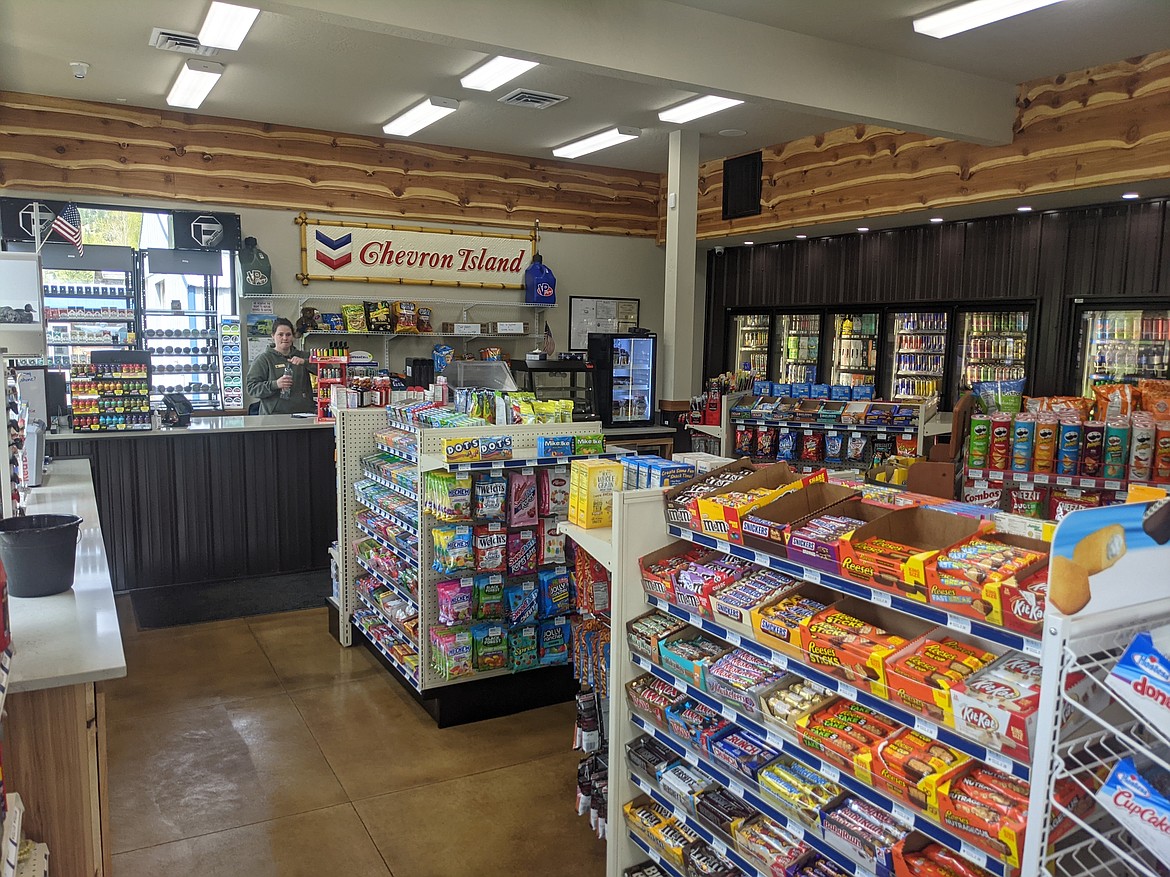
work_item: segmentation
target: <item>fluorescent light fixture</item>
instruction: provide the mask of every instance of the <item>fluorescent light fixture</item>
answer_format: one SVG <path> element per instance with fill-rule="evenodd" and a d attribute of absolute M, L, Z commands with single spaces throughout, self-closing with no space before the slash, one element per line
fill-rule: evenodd
<path fill-rule="evenodd" d="M 199 42 L 203 45 L 233 51 L 238 50 L 259 13 L 259 9 L 213 0 L 198 35 Z"/>
<path fill-rule="evenodd" d="M 219 80 L 225 69 L 223 64 L 196 59 L 187 59 L 181 67 L 179 73 L 166 98 L 168 105 L 176 107 L 194 109 L 199 107 Z"/>
<path fill-rule="evenodd" d="M 869 231 L 869 227 L 857 227 L 857 231 L 861 233 L 865 233 Z"/>
<path fill-rule="evenodd" d="M 1121 195 L 1121 198 L 1125 200 L 1136 200 L 1140 198 L 1140 193 L 1136 192 L 1126 192 Z"/>
<path fill-rule="evenodd" d="M 930 220 L 931 223 L 941 223 L 945 221 L 943 217 L 932 217 Z"/>
<path fill-rule="evenodd" d="M 753 246 L 755 242 L 749 240 L 745 240 L 743 243 L 744 246 Z"/>
<path fill-rule="evenodd" d="M 538 62 L 530 61 L 504 56 L 496 56 L 461 78 L 461 85 L 468 89 L 490 92 L 536 66 Z"/>
<path fill-rule="evenodd" d="M 674 107 L 661 112 L 657 115 L 661 121 L 676 124 L 682 124 L 723 110 L 744 103 L 740 100 L 712 95 L 707 95 L 696 98 Z"/>
<path fill-rule="evenodd" d="M 1063 0 L 972 0 L 966 3 L 914 20 L 913 27 L 916 32 L 937 38 L 944 38 L 1057 3 Z"/>
<path fill-rule="evenodd" d="M 1032 211 L 1032 207 L 1027 205 L 1021 205 L 1016 208 L 1018 212 L 1024 213 Z"/>
<path fill-rule="evenodd" d="M 594 135 L 564 145 L 553 150 L 554 156 L 561 158 L 574 158 L 619 144 L 639 137 L 641 133 L 640 129 L 627 127 L 615 127 Z"/>
<path fill-rule="evenodd" d="M 387 134 L 398 136 L 409 136 L 457 110 L 460 103 L 454 99 L 431 96 L 386 123 L 382 130 Z"/>
<path fill-rule="evenodd" d="M 795 239 L 802 240 L 807 239 L 807 235 L 805 234 L 799 234 L 795 235 Z"/>

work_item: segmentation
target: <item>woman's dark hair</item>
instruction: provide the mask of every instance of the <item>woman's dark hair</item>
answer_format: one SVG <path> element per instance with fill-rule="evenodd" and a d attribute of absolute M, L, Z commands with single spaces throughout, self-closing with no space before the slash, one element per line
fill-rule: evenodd
<path fill-rule="evenodd" d="M 274 335 L 277 329 L 282 326 L 286 326 L 295 334 L 295 327 L 291 320 L 283 317 L 278 317 L 274 319 L 272 326 L 272 334 Z"/>

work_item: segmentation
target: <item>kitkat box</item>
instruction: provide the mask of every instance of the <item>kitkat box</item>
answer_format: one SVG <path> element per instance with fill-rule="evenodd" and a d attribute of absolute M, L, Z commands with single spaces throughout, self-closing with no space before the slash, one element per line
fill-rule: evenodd
<path fill-rule="evenodd" d="M 784 461 L 760 469 L 726 487 L 699 497 L 697 501 L 700 529 L 704 535 L 742 544 L 742 524 L 745 517 L 756 509 L 771 502 L 781 495 L 814 483 L 827 481 L 827 471 L 822 469 L 805 476 L 795 475 Z"/>
<path fill-rule="evenodd" d="M 857 495 L 856 489 L 823 482 L 810 484 L 803 489 L 786 494 L 748 514 L 741 523 L 743 545 L 781 557 L 785 557 L 789 531 L 802 525 L 828 507 Z"/>
<path fill-rule="evenodd" d="M 700 496 L 723 489 L 762 468 L 744 460 L 738 460 L 697 476 L 681 484 L 669 488 L 665 493 L 665 514 L 667 524 L 682 527 L 696 531 L 700 530 L 700 520 L 697 503 Z"/>
<path fill-rule="evenodd" d="M 926 588 L 912 580 L 910 572 L 912 565 L 923 564 L 940 550 L 967 539 L 986 527 L 982 522 L 921 507 L 896 510 L 855 530 L 839 541 L 841 575 L 855 581 L 924 602 L 926 598 Z"/>
<path fill-rule="evenodd" d="M 787 537 L 787 556 L 794 562 L 816 569 L 836 574 L 840 568 L 839 539 L 819 536 L 813 532 L 799 531 L 805 522 L 795 523 Z M 827 515 L 852 518 L 867 523 L 875 520 L 889 513 L 893 507 L 866 499 L 855 497 L 838 502 L 817 512 L 816 516 Z"/>

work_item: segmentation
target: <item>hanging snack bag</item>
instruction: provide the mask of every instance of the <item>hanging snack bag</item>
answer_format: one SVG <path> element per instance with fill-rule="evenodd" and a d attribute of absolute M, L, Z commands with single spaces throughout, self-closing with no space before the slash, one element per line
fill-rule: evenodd
<path fill-rule="evenodd" d="M 1095 491 L 1067 488 L 1060 488 L 1051 490 L 1048 511 L 1048 519 L 1060 522 L 1070 512 L 1084 508 L 1100 507 L 1102 500 L 1102 494 Z"/>
<path fill-rule="evenodd" d="M 539 593 L 539 613 L 541 617 L 549 617 L 564 613 L 570 610 L 572 605 L 572 597 L 570 576 L 566 567 L 558 567 L 550 570 L 542 570 L 538 573 Z"/>
<path fill-rule="evenodd" d="M 539 627 L 539 638 L 538 645 L 540 666 L 548 666 L 567 663 L 570 637 L 570 627 L 567 618 L 562 617 L 557 618 L 542 622 Z"/>
<path fill-rule="evenodd" d="M 417 304 L 410 301 L 396 301 L 393 305 L 394 332 L 400 334 L 418 334 Z"/>
<path fill-rule="evenodd" d="M 819 462 L 823 456 L 823 441 L 824 437 L 822 433 L 815 431 L 808 434 L 803 434 L 800 443 L 800 459 L 802 462 L 813 463 Z"/>
<path fill-rule="evenodd" d="M 478 525 L 474 528 L 474 543 L 475 569 L 480 572 L 503 572 L 507 567 L 508 533 L 499 522 L 490 524 Z"/>
<path fill-rule="evenodd" d="M 825 434 L 825 440 L 824 451 L 826 463 L 839 464 L 843 462 L 844 456 L 843 452 L 845 440 L 843 435 L 838 432 Z"/>
<path fill-rule="evenodd" d="M 386 301 L 370 302 L 363 302 L 368 331 L 392 331 L 392 316 L 390 304 Z"/>
<path fill-rule="evenodd" d="M 539 597 L 536 583 L 530 579 L 525 581 L 509 584 L 504 588 L 504 606 L 505 618 L 509 624 L 515 625 L 533 621 L 538 617 L 539 603 Z"/>
<path fill-rule="evenodd" d="M 570 480 L 569 471 L 566 467 L 540 468 L 537 473 L 539 492 L 539 515 L 544 516 L 566 516 L 569 508 Z"/>
<path fill-rule="evenodd" d="M 1022 410 L 1024 381 L 1020 380 L 973 382 L 972 390 L 980 403 L 984 412 L 990 414 L 1001 412 L 1012 414 L 1018 413 Z"/>
<path fill-rule="evenodd" d="M 1141 399 L 1141 395 L 1136 387 L 1128 384 L 1102 384 L 1093 387 L 1095 406 L 1094 416 L 1096 420 L 1107 420 L 1119 417 L 1127 417 L 1137 409 Z"/>
<path fill-rule="evenodd" d="M 1039 519 L 1044 519 L 1046 510 L 1045 495 L 1043 490 L 1035 489 L 1024 489 L 1020 488 L 1009 490 L 1009 510 L 1012 514 Z"/>
<path fill-rule="evenodd" d="M 918 448 L 917 439 L 912 434 L 899 434 L 895 436 L 895 451 L 898 456 L 910 457 L 914 457 L 918 456 Z"/>
<path fill-rule="evenodd" d="M 535 571 L 537 567 L 538 549 L 538 539 L 537 530 L 532 528 L 509 532 L 507 536 L 507 574 L 511 577 L 527 575 Z"/>
<path fill-rule="evenodd" d="M 353 332 L 363 332 L 368 331 L 366 320 L 365 309 L 363 304 L 344 304 L 340 307 L 346 331 Z"/>
<path fill-rule="evenodd" d="M 474 577 L 473 586 L 472 615 L 477 620 L 496 620 L 503 619 L 505 615 L 504 602 L 504 577 L 499 574 L 479 574 Z"/>
<path fill-rule="evenodd" d="M 418 332 L 423 334 L 434 333 L 432 308 L 419 306 L 417 313 L 417 328 Z"/>
<path fill-rule="evenodd" d="M 869 448 L 869 441 L 865 436 L 859 433 L 849 433 L 846 443 L 846 462 L 854 466 L 868 466 L 872 455 Z"/>
<path fill-rule="evenodd" d="M 503 521 L 506 516 L 507 480 L 502 476 L 484 475 L 479 477 L 474 481 L 473 492 L 473 512 L 475 519 L 483 521 Z"/>
<path fill-rule="evenodd" d="M 530 469 L 519 472 L 510 472 L 508 476 L 508 518 L 510 527 L 524 527 L 537 525 L 538 517 L 537 489 L 535 474 Z"/>
<path fill-rule="evenodd" d="M 441 374 L 451 362 L 454 355 L 454 349 L 447 345 L 438 344 L 433 347 L 432 354 L 432 361 L 436 375 Z"/>
<path fill-rule="evenodd" d="M 475 624 L 471 629 L 473 640 L 473 663 L 476 670 L 485 671 L 504 669 L 507 665 L 507 635 L 504 627 L 497 623 Z"/>
<path fill-rule="evenodd" d="M 475 561 L 473 548 L 472 527 L 457 525 L 432 528 L 432 535 L 434 550 L 433 568 L 440 573 L 455 573 L 463 570 L 474 569 Z"/>
<path fill-rule="evenodd" d="M 751 426 L 737 425 L 735 433 L 735 455 L 750 456 L 755 448 L 755 428 Z"/>
<path fill-rule="evenodd" d="M 438 604 L 438 618 L 440 623 L 448 625 L 463 623 L 469 620 L 471 616 L 474 586 L 472 577 L 462 579 L 445 581 L 435 584 Z"/>
<path fill-rule="evenodd" d="M 759 461 L 770 461 L 774 459 L 776 451 L 776 440 L 777 432 L 775 427 L 759 427 L 756 431 L 755 451 L 753 458 Z"/>
<path fill-rule="evenodd" d="M 795 458 L 796 450 L 796 434 L 792 432 L 783 432 L 778 434 L 776 448 L 776 461 L 790 461 Z"/>
<path fill-rule="evenodd" d="M 552 518 L 541 518 L 539 526 L 539 565 L 562 564 L 566 563 L 565 535 L 559 532 L 557 520 Z"/>
<path fill-rule="evenodd" d="M 512 672 L 516 672 L 532 669 L 539 666 L 539 627 L 534 624 L 522 624 L 510 629 L 508 633 L 508 667 Z"/>

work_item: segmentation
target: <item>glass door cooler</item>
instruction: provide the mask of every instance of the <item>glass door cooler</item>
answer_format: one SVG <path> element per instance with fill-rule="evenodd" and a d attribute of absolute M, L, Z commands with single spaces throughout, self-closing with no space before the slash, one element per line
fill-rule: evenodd
<path fill-rule="evenodd" d="M 821 316 L 816 314 L 779 314 L 775 316 L 769 374 L 772 380 L 787 383 L 817 383 L 819 375 Z"/>
<path fill-rule="evenodd" d="M 1077 385 L 1083 395 L 1092 396 L 1092 386 L 1103 383 L 1131 382 L 1143 377 L 1165 379 L 1170 378 L 1170 310 L 1133 308 L 1112 310 L 1080 310 L 1077 323 L 1079 330 L 1078 358 L 1079 380 Z"/>
<path fill-rule="evenodd" d="M 890 327 L 890 354 L 892 365 L 887 383 L 888 390 L 886 399 L 939 398 L 943 395 L 946 372 L 948 316 L 946 312 L 897 312 L 892 315 Z"/>
<path fill-rule="evenodd" d="M 830 383 L 847 386 L 876 385 L 878 362 L 880 315 L 875 313 L 832 314 L 833 324 Z"/>
<path fill-rule="evenodd" d="M 731 322 L 732 329 L 730 341 L 728 371 L 749 370 L 763 378 L 767 378 L 768 355 L 771 336 L 771 314 L 756 313 L 733 315 Z"/>
<path fill-rule="evenodd" d="M 956 367 L 952 382 L 952 399 L 956 400 L 977 382 L 1026 379 L 1029 352 L 1029 331 L 1033 325 L 1030 310 L 997 310 L 993 311 L 961 311 L 956 317 L 958 338 Z"/>
<path fill-rule="evenodd" d="M 593 363 L 597 402 L 597 412 L 606 427 L 621 426 L 649 426 L 654 424 L 656 404 L 656 375 L 657 337 L 655 333 L 635 334 L 590 333 L 588 337 L 588 361 Z"/>

